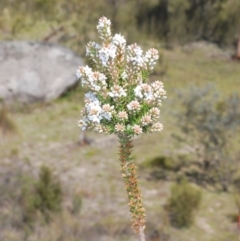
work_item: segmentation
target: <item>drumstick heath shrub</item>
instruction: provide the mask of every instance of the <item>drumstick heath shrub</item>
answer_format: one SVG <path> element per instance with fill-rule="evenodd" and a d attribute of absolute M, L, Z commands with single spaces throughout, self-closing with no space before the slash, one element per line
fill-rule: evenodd
<path fill-rule="evenodd" d="M 141 193 L 138 184 L 135 164 L 131 154 L 133 146 L 132 142 L 132 138 L 148 132 L 158 132 L 162 131 L 163 127 L 159 121 L 161 104 L 166 97 L 166 93 L 164 89 L 163 83 L 158 80 L 150 84 L 147 83 L 148 77 L 155 65 L 159 57 L 158 51 L 152 48 L 145 52 L 136 44 L 127 45 L 124 37 L 120 34 L 112 35 L 111 28 L 111 21 L 105 17 L 101 17 L 97 25 L 97 29 L 101 43 L 89 42 L 86 48 L 86 54 L 92 62 L 93 68 L 87 66 L 79 67 L 76 73 L 81 82 L 82 86 L 88 90 L 85 96 L 85 105 L 81 113 L 81 118 L 79 121 L 79 127 L 83 130 L 92 130 L 100 133 L 113 134 L 117 135 L 119 142 L 119 154 L 121 165 L 121 174 L 126 186 L 130 211 L 132 215 L 132 226 L 135 232 L 138 233 L 141 241 L 145 240 L 144 232 L 145 224 L 145 211 L 143 207 Z"/>

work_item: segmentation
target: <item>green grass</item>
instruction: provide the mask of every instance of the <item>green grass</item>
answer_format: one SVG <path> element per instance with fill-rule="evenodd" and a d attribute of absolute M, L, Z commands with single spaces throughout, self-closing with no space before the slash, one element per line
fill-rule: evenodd
<path fill-rule="evenodd" d="M 164 81 L 167 91 L 179 88 L 185 88 L 190 85 L 194 85 L 201 86 L 206 84 L 210 82 L 215 84 L 218 90 L 225 95 L 229 95 L 233 92 L 236 92 L 240 93 L 239 82 L 240 71 L 239 62 L 235 62 L 229 59 L 219 58 L 215 58 L 209 57 L 209 52 L 212 49 L 200 49 L 194 50 L 190 53 L 183 51 L 180 47 L 174 51 L 163 50 L 163 54 L 168 66 L 168 70 L 166 76 L 164 77 Z M 171 93 L 168 93 L 168 99 L 171 95 Z"/>

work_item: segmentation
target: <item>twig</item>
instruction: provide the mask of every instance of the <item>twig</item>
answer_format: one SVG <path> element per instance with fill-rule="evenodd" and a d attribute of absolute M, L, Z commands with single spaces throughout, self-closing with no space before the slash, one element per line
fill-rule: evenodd
<path fill-rule="evenodd" d="M 58 27 L 57 29 L 53 29 L 53 31 L 41 40 L 44 42 L 48 42 L 49 40 L 60 32 L 64 30 L 64 27 L 62 26 Z"/>

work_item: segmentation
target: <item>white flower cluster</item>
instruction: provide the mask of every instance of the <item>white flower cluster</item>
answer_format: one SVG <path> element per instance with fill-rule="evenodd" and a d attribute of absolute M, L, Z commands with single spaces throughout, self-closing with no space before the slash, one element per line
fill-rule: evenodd
<path fill-rule="evenodd" d="M 109 39 L 110 37 L 111 39 L 111 21 L 105 17 L 101 17 L 99 20 L 99 22 L 97 26 L 97 28 L 100 38 L 104 41 Z"/>
<path fill-rule="evenodd" d="M 147 51 L 145 55 L 143 55 L 143 51 L 142 50 L 137 44 L 134 44 L 127 47 L 127 62 L 129 63 L 132 68 L 134 72 L 138 72 L 140 69 L 144 69 L 148 71 L 154 70 L 153 69 L 159 57 L 158 52 L 157 50 L 153 48 Z"/>
<path fill-rule="evenodd" d="M 151 103 L 156 102 L 160 105 L 162 101 L 162 100 L 166 98 L 166 91 L 164 90 L 162 82 L 158 81 L 155 81 L 155 82 L 150 85 L 149 85 L 145 83 L 139 84 L 134 90 L 135 96 L 139 99 L 143 99 L 141 100 L 148 102 L 146 103 Z"/>
<path fill-rule="evenodd" d="M 93 92 L 89 92 L 85 94 L 85 108 L 83 112 L 83 117 L 79 122 L 79 126 L 83 127 L 82 128 L 82 130 L 86 130 L 87 128 L 91 126 L 93 128 L 95 127 L 93 126 L 100 124 L 101 121 L 104 120 L 110 121 L 114 112 L 114 106 L 110 106 L 110 104 L 105 104 L 101 105 L 101 103 L 97 97 Z"/>
<path fill-rule="evenodd" d="M 101 89 L 105 89 L 107 86 L 106 79 L 108 78 L 102 73 L 96 71 L 94 72 L 93 73 L 92 69 L 87 66 L 83 67 L 79 67 L 76 74 L 78 78 L 80 78 L 82 82 L 82 86 L 86 86 L 90 87 L 91 90 L 96 91 L 100 91 Z"/>
<path fill-rule="evenodd" d="M 109 95 L 110 96 L 114 98 L 122 97 L 122 96 L 126 97 L 127 94 L 126 93 L 122 87 L 118 85 L 115 85 L 110 88 L 111 92 L 110 90 Z"/>
<path fill-rule="evenodd" d="M 163 127 L 159 121 L 160 113 L 159 107 L 160 107 L 162 100 L 166 98 L 166 94 L 162 82 L 156 81 L 151 84 L 146 83 L 148 74 L 154 67 L 159 56 L 157 49 L 150 49 L 144 54 L 142 49 L 136 44 L 126 46 L 126 40 L 121 34 L 115 34 L 112 38 L 111 31 L 111 21 L 102 16 L 99 21 L 97 28 L 101 40 L 101 44 L 90 42 L 87 46 L 87 56 L 92 60 L 96 68 L 95 72 L 89 66 L 81 67 L 77 70 L 77 77 L 81 80 L 82 86 L 88 87 L 91 90 L 85 94 L 85 105 L 79 125 L 84 130 L 90 129 L 99 132 L 133 135 L 139 135 L 143 133 L 150 132 L 161 131 Z"/>

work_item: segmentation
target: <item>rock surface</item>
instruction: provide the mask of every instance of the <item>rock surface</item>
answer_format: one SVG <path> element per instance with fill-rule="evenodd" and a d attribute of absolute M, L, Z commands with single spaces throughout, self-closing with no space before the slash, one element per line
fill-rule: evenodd
<path fill-rule="evenodd" d="M 9 101 L 18 100 L 16 101 L 24 102 L 47 101 L 55 99 L 64 93 L 71 87 L 78 83 L 75 73 L 78 66 L 83 64 L 83 60 L 72 51 L 66 48 L 59 46 L 45 43 L 13 41 L 14 42 L 0 42 L 0 98 Z"/>

